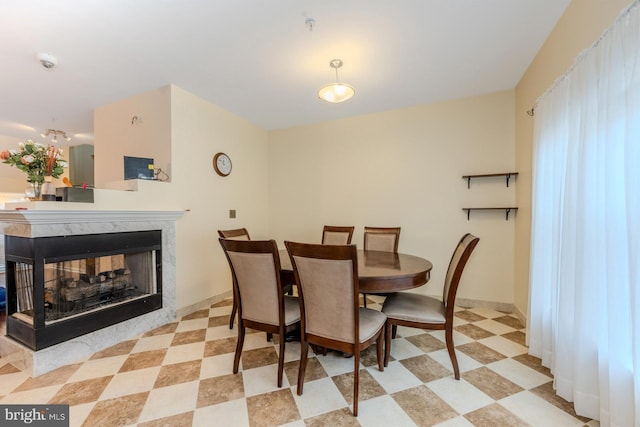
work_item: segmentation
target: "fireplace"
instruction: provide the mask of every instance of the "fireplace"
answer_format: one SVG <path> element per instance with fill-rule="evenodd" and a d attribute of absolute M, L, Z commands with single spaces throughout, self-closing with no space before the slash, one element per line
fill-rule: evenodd
<path fill-rule="evenodd" d="M 6 335 L 34 350 L 40 350 L 162 308 L 162 230 L 139 231 L 30 238 L 6 235 L 5 242 L 7 305 Z"/>

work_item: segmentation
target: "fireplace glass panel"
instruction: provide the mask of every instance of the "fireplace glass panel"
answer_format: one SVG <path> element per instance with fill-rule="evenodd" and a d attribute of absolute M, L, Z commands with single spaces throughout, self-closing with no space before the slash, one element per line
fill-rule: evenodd
<path fill-rule="evenodd" d="M 145 251 L 145 252 L 122 254 L 49 263 L 44 263 L 44 319 L 46 324 L 134 299 L 144 297 L 156 293 L 156 251 Z M 15 263 L 17 310 L 13 315 L 23 321 L 33 324 L 32 289 L 33 268 L 31 264 L 19 262 Z"/>
<path fill-rule="evenodd" d="M 5 235 L 5 250 L 7 282 L 7 305 L 6 332 L 8 336 L 36 351 L 151 312 L 162 308 L 162 234 L 160 230 L 30 238 Z"/>

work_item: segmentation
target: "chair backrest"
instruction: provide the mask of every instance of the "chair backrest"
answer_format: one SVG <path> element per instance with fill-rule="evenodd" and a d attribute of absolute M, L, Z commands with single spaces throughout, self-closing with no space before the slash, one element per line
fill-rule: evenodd
<path fill-rule="evenodd" d="M 372 250 L 397 253 L 401 227 L 371 227 L 365 226 L 364 231 L 364 250 Z"/>
<path fill-rule="evenodd" d="M 240 229 L 222 230 L 218 230 L 218 233 L 221 238 L 235 240 L 251 240 L 248 232 L 245 227 Z"/>
<path fill-rule="evenodd" d="M 351 226 L 327 226 L 325 225 L 323 229 L 322 244 L 327 245 L 350 245 L 355 227 Z"/>
<path fill-rule="evenodd" d="M 358 295 L 359 289 L 358 283 L 357 252 L 355 245 L 317 245 L 284 241 L 292 261 L 301 307 L 301 324 L 305 333 L 325 338 L 351 343 L 356 343 L 359 332 L 359 319 L 358 315 L 359 303 Z"/>
<path fill-rule="evenodd" d="M 236 240 L 219 238 L 220 243 L 229 262 L 233 276 L 233 284 L 239 299 L 238 309 L 241 318 L 257 322 L 278 325 L 284 317 L 284 308 L 283 293 L 280 278 L 280 262 L 277 244 L 274 240 L 263 241 L 255 240 Z"/>
<path fill-rule="evenodd" d="M 443 294 L 443 300 L 447 311 L 452 310 L 455 304 L 455 300 L 458 287 L 463 271 L 468 260 L 475 247 L 479 243 L 479 238 L 467 233 L 461 238 L 456 247 L 451 258 L 445 279 Z"/>

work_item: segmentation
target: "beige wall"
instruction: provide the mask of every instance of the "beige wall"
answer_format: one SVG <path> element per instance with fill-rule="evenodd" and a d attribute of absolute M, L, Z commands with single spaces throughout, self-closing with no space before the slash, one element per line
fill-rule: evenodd
<path fill-rule="evenodd" d="M 363 226 L 402 226 L 400 250 L 426 257 L 435 263 L 431 283 L 417 292 L 440 294 L 444 275 L 455 241 L 467 231 L 482 238 L 463 278 L 459 296 L 467 299 L 511 303 L 523 314 L 527 313 L 531 178 L 531 153 L 533 121 L 525 112 L 550 85 L 569 68 L 578 53 L 592 44 L 630 2 L 626 0 L 573 0 L 515 90 L 482 96 L 268 132 L 175 86 L 168 86 L 95 109 L 96 186 L 123 179 L 123 155 L 149 157 L 172 178 L 170 183 L 150 183 L 119 209 L 186 209 L 177 229 L 178 308 L 184 309 L 230 291 L 229 269 L 216 240 L 216 229 L 247 227 L 253 238 L 276 238 L 280 246 L 285 239 L 319 242 L 323 224 L 356 225 L 354 240 L 361 247 Z M 505 187 L 503 179 L 474 180 L 469 190 L 461 175 L 518 170 L 515 186 Z M 4 191 L 24 192 L 24 174 L 5 165 L 0 173 L 0 188 Z M 469 222 L 461 207 L 510 205 L 515 202 L 521 210 L 507 222 L 501 212 L 474 212 Z M 210 162 L 217 151 L 227 152 L 233 160 L 233 172 L 228 178 L 217 177 Z M 0 138 L 3 147 L 9 148 L 18 142 Z M 237 219 L 228 219 L 229 209 L 237 209 Z M 134 115 L 143 118 L 138 124 L 130 124 Z"/>
<path fill-rule="evenodd" d="M 516 164 L 520 174 L 517 184 L 517 202 L 520 207 L 516 224 L 515 303 L 517 310 L 526 315 L 528 303 L 529 253 L 531 218 L 531 180 L 533 131 L 534 119 L 525 113 L 534 106 L 537 99 L 561 76 L 570 68 L 579 53 L 592 45 L 613 22 L 623 9 L 632 3 L 628 0 L 573 0 L 516 87 L 516 110 L 515 115 L 516 137 Z"/>
<path fill-rule="evenodd" d="M 248 229 L 253 239 L 268 239 L 268 201 L 267 132 L 239 117 L 179 88 L 172 86 L 172 141 L 173 177 L 171 185 L 177 190 L 173 197 L 188 211 L 177 225 L 178 308 L 183 308 L 226 292 L 231 296 L 231 277 L 229 267 L 218 241 L 217 230 L 244 227 Z M 225 152 L 231 157 L 233 167 L 231 175 L 223 178 L 217 175 L 212 167 L 212 158 L 218 152 Z M 229 209 L 236 209 L 236 219 L 229 219 Z"/>
<path fill-rule="evenodd" d="M 185 309 L 230 291 L 229 269 L 216 239 L 216 229 L 247 227 L 253 238 L 276 238 L 280 245 L 286 239 L 319 242 L 323 224 L 352 224 L 357 227 L 354 242 L 361 246 L 363 225 L 399 225 L 403 228 L 399 250 L 428 257 L 434 264 L 431 284 L 418 291 L 431 294 L 441 293 L 444 274 L 455 243 L 465 231 L 476 234 L 482 239 L 463 279 L 459 295 L 463 298 L 512 304 L 513 300 L 513 267 L 514 220 L 505 221 L 503 212 L 473 213 L 469 222 L 461 208 L 467 206 L 513 205 L 515 197 L 514 186 L 506 188 L 503 178 L 473 181 L 469 190 L 461 175 L 514 170 L 514 90 L 487 95 L 271 132 L 264 131 L 236 116 L 175 86 L 168 86 L 101 107 L 95 110 L 96 187 L 122 179 L 122 155 L 155 157 L 156 165 L 171 171 L 171 183 L 141 182 L 139 192 L 96 192 L 102 206 L 113 200 L 113 209 L 174 209 L 187 211 L 177 225 L 178 309 Z M 228 178 L 217 177 L 210 160 L 218 150 L 228 153 L 233 161 L 233 172 Z M 228 219 L 229 209 L 237 209 L 237 219 Z M 142 123 L 131 125 L 131 116 L 142 117 Z"/>
<path fill-rule="evenodd" d="M 114 103 L 96 108 L 94 114 L 94 150 L 95 162 L 94 179 L 96 188 L 104 188 L 110 183 L 124 180 L 124 156 L 153 158 L 155 167 L 160 168 L 171 176 L 171 96 L 170 85 L 128 98 Z M 133 117 L 138 117 L 137 121 L 132 122 Z"/>
<path fill-rule="evenodd" d="M 95 137 L 96 168 L 106 157 L 111 159 L 113 168 L 120 168 L 116 175 L 111 175 L 107 163 L 100 165 L 101 171 L 96 170 L 96 182 L 99 186 L 114 179 L 122 180 L 122 156 L 127 153 L 161 159 L 167 149 L 166 158 L 170 160 L 171 182 L 140 182 L 140 190 L 129 197 L 113 197 L 117 202 L 114 209 L 148 209 L 185 210 L 185 214 L 177 223 L 176 231 L 177 306 L 179 311 L 201 304 L 214 297 L 230 293 L 231 283 L 229 268 L 217 240 L 217 229 L 247 227 L 255 239 L 268 237 L 267 133 L 243 119 L 174 86 L 169 86 L 96 109 L 96 128 Z M 218 177 L 212 167 L 212 159 L 217 151 L 225 151 L 233 160 L 233 172 L 228 178 Z M 136 143 L 148 138 L 158 146 L 156 152 L 148 151 L 131 152 L 130 143 Z M 141 115 L 144 122 L 131 128 L 130 118 L 133 114 Z M 237 210 L 237 219 L 228 219 L 229 208 Z M 168 165 L 168 160 L 156 162 L 156 166 Z"/>
<path fill-rule="evenodd" d="M 423 293 L 441 294 L 444 275 L 455 244 L 465 232 L 471 232 L 481 239 L 466 271 L 458 295 L 463 298 L 506 303 L 513 303 L 513 272 L 514 220 L 505 221 L 503 212 L 474 212 L 469 222 L 461 208 L 465 206 L 500 206 L 514 204 L 515 194 L 513 186 L 506 188 L 504 178 L 473 181 L 469 190 L 461 175 L 509 171 L 515 167 L 513 118 L 515 97 L 513 90 L 488 95 L 269 132 L 269 173 L 270 233 L 281 244 L 286 239 L 319 243 L 323 224 L 356 226 L 353 242 L 362 247 L 363 226 L 402 226 L 399 250 L 428 258 L 435 264 L 430 284 L 418 290 Z"/>

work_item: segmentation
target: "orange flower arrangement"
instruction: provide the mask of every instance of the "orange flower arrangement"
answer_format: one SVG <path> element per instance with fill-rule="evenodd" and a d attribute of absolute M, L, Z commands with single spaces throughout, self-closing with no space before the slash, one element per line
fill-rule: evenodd
<path fill-rule="evenodd" d="M 68 166 L 67 162 L 61 158 L 62 153 L 62 149 L 51 145 L 46 147 L 42 144 L 36 143 L 31 140 L 19 143 L 19 150 L 12 149 L 6 150 L 0 153 L 0 159 L 6 164 L 17 167 L 28 175 L 28 182 L 36 184 L 43 184 L 45 176 L 50 176 L 54 178 L 59 178 L 64 172 L 63 168 Z"/>

